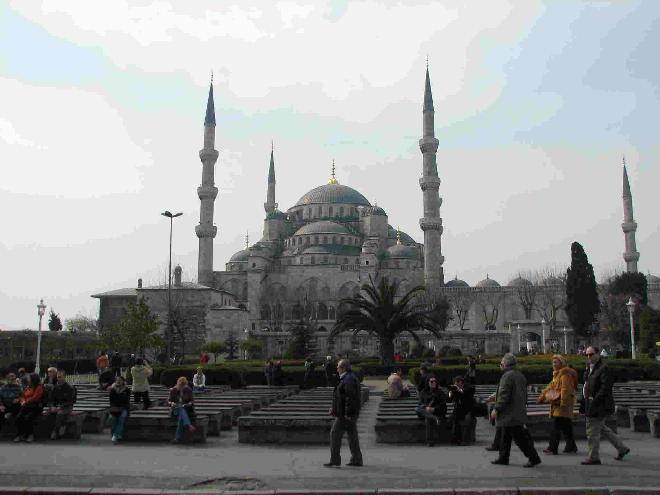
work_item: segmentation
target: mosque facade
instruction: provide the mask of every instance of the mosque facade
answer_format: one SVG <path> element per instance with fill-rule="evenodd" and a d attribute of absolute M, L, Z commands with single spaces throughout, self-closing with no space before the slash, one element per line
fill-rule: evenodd
<path fill-rule="evenodd" d="M 194 324 L 195 344 L 210 340 L 225 340 L 232 334 L 240 340 L 250 337 L 263 340 L 265 355 L 282 355 L 291 337 L 290 328 L 304 318 L 315 326 L 315 346 L 320 354 L 378 355 L 378 343 L 367 335 L 342 335 L 330 341 L 328 337 L 336 319 L 340 300 L 358 292 L 362 284 L 383 277 L 399 282 L 402 292 L 423 284 L 430 294 L 444 294 L 452 303 L 452 320 L 442 338 L 424 335 L 423 343 L 437 352 L 449 348 L 458 348 L 464 353 L 497 353 L 522 348 L 570 350 L 575 344 L 562 304 L 565 290 L 561 280 L 550 274 L 535 283 L 519 275 L 504 286 L 488 276 L 473 287 L 458 279 L 445 280 L 443 268 L 440 182 L 436 161 L 438 142 L 434 134 L 434 109 L 429 73 L 427 68 L 422 113 L 422 133 L 419 141 L 422 163 L 419 181 L 423 214 L 419 221 L 424 238 L 423 244 L 393 227 L 384 208 L 371 203 L 359 191 L 339 182 L 333 165 L 329 181 L 303 194 L 297 202 L 285 210 L 280 209 L 276 199 L 275 155 L 271 149 L 267 181 L 263 235 L 259 241 L 235 253 L 225 264 L 225 270 L 214 271 L 213 241 L 217 234 L 214 218 L 214 202 L 219 191 L 214 183 L 214 168 L 219 155 L 215 147 L 215 113 L 212 83 L 209 89 L 204 127 L 204 145 L 199 154 L 202 165 L 202 181 L 197 191 L 200 202 L 200 221 L 195 230 L 199 241 L 197 283 L 182 284 L 180 266 L 173 285 L 183 308 L 193 308 L 197 317 Z M 100 299 L 100 319 L 109 325 L 112 319 L 102 314 L 119 316 L 128 301 L 145 295 L 152 309 L 167 322 L 167 308 L 163 306 L 162 287 L 142 287 L 123 289 L 93 296 Z M 624 163 L 623 189 L 625 258 L 627 272 L 636 272 L 639 255 L 636 249 L 632 197 Z M 649 275 L 649 302 L 656 307 L 660 307 L 660 278 Z M 410 350 L 410 340 L 403 336 L 395 342 L 395 350 L 406 353 Z"/>

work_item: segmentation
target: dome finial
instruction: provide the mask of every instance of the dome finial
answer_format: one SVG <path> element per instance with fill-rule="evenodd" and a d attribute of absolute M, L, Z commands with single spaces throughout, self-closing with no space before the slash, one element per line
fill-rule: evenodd
<path fill-rule="evenodd" d="M 332 163 L 331 176 L 328 182 L 328 184 L 338 184 L 335 173 L 335 162 L 333 158 Z"/>
<path fill-rule="evenodd" d="M 401 233 L 399 228 L 397 225 L 397 230 L 396 237 L 397 245 L 400 245 L 401 243 Z"/>
<path fill-rule="evenodd" d="M 246 249 L 250 248 L 249 247 L 249 233 L 246 231 L 245 239 Z"/>

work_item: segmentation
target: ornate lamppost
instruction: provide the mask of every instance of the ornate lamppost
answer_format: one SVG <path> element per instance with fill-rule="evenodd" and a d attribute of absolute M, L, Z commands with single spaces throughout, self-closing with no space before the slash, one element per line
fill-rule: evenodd
<path fill-rule="evenodd" d="M 564 354 L 568 354 L 567 349 L 567 333 L 570 331 L 564 326 L 563 330 L 564 338 Z"/>
<path fill-rule="evenodd" d="M 544 318 L 543 317 L 541 321 L 542 331 L 542 346 L 543 354 L 546 354 L 546 322 Z"/>
<path fill-rule="evenodd" d="M 173 219 L 182 215 L 181 212 L 174 214 L 168 211 L 166 211 L 160 214 L 170 219 L 169 253 L 168 285 L 168 324 L 167 347 L 167 351 L 168 361 L 171 357 L 171 349 L 172 327 L 171 300 L 172 272 L 171 263 L 172 265 L 172 241 Z"/>
<path fill-rule="evenodd" d="M 629 314 L 630 327 L 631 349 L 631 355 L 632 359 L 636 359 L 635 341 L 634 332 L 634 328 L 633 315 L 636 305 L 635 300 L 634 302 L 631 296 L 626 304 Z"/>
<path fill-rule="evenodd" d="M 521 348 L 521 328 L 520 324 L 517 325 L 518 343 L 518 352 L 520 352 Z"/>
<path fill-rule="evenodd" d="M 43 302 L 43 297 L 37 306 L 39 319 L 38 335 L 37 342 L 36 360 L 35 369 L 35 373 L 39 374 L 40 372 L 41 343 L 42 337 L 42 319 L 44 315 L 47 306 Z"/>

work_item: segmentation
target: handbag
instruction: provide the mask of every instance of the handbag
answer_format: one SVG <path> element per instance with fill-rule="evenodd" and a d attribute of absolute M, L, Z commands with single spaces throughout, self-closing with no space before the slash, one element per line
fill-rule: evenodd
<path fill-rule="evenodd" d="M 545 393 L 545 397 L 548 402 L 553 402 L 560 399 L 561 395 L 561 391 L 554 389 L 550 389 Z"/>

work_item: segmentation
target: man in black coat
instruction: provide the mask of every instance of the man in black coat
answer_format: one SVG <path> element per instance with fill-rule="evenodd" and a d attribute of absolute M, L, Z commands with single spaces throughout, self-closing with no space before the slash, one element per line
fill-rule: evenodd
<path fill-rule="evenodd" d="M 338 362 L 336 370 L 339 376 L 339 383 L 334 387 L 332 408 L 329 413 L 335 418 L 331 430 L 331 456 L 330 462 L 323 465 L 327 467 L 340 466 L 341 462 L 340 450 L 341 442 L 344 432 L 347 434 L 351 456 L 348 466 L 363 466 L 362 454 L 360 449 L 357 428 L 357 421 L 360 410 L 360 383 L 358 378 L 350 369 L 350 364 L 347 359 L 343 359 Z"/>
<path fill-rule="evenodd" d="M 616 448 L 617 452 L 616 460 L 620 460 L 631 451 L 621 440 L 606 424 L 606 419 L 615 412 L 615 406 L 613 392 L 613 379 L 597 348 L 591 345 L 585 352 L 588 366 L 584 374 L 584 386 L 583 390 L 584 410 L 586 418 L 586 426 L 588 457 L 580 464 L 587 465 L 601 465 L 599 454 L 600 440 L 603 436 Z"/>
<path fill-rule="evenodd" d="M 115 351 L 112 356 L 110 360 L 110 365 L 114 377 L 121 375 L 121 371 L 122 359 L 121 355 L 116 351 Z"/>
<path fill-rule="evenodd" d="M 428 381 L 430 377 L 428 370 L 428 366 L 425 364 L 420 365 L 420 373 L 419 380 L 416 387 L 418 392 L 419 393 L 428 388 Z"/>

